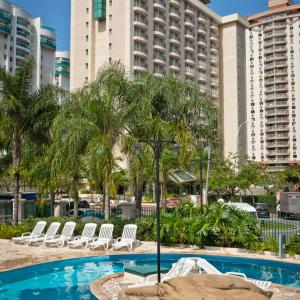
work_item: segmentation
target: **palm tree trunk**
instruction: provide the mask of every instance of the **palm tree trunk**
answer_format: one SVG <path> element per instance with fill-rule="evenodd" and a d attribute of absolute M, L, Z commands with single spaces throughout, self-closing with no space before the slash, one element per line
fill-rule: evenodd
<path fill-rule="evenodd" d="M 54 191 L 50 190 L 50 210 L 51 216 L 54 216 L 55 198 L 56 193 Z"/>
<path fill-rule="evenodd" d="M 21 145 L 19 134 L 19 130 L 15 128 L 14 133 L 13 131 L 12 149 L 12 153 L 14 176 L 14 211 L 13 220 L 14 224 L 18 224 L 19 220 L 18 221 L 19 213 L 19 202 L 20 182 L 20 173 L 19 169 L 21 157 L 20 151 Z"/>
<path fill-rule="evenodd" d="M 139 181 L 138 175 L 134 180 L 133 187 L 134 195 L 135 199 L 136 211 L 136 216 L 141 217 L 141 213 L 142 199 L 142 185 Z"/>
<path fill-rule="evenodd" d="M 108 221 L 110 217 L 110 198 L 108 189 L 106 185 L 105 186 L 105 190 L 104 201 L 105 201 L 104 205 L 105 205 L 104 209 L 105 217 L 105 221 Z"/>
<path fill-rule="evenodd" d="M 73 185 L 71 189 L 71 196 L 74 202 L 74 217 L 77 218 L 78 216 L 78 208 L 79 198 L 78 191 L 76 186 L 77 182 L 77 179 L 75 184 L 74 182 Z"/>

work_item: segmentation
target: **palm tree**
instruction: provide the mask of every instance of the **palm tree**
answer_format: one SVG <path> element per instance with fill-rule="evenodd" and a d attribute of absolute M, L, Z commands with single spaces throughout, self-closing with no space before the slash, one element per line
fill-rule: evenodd
<path fill-rule="evenodd" d="M 136 103 L 136 116 L 128 126 L 128 130 L 129 134 L 133 140 L 145 139 L 162 140 L 173 140 L 180 144 L 181 148 L 179 159 L 165 155 L 161 161 L 162 178 L 162 188 L 164 194 L 166 191 L 166 182 L 168 173 L 176 164 L 177 167 L 186 166 L 190 155 L 191 148 L 200 135 L 201 139 L 214 140 L 217 125 L 217 111 L 212 101 L 206 96 L 200 93 L 196 85 L 170 75 L 159 78 L 150 74 L 146 74 L 131 85 L 131 101 Z M 140 211 L 141 196 L 142 198 L 141 190 L 143 179 L 140 170 L 146 160 L 144 155 L 139 161 L 138 167 L 137 162 L 127 142 L 127 146 L 124 151 L 129 154 L 131 170 L 136 169 L 133 186 L 136 199 L 137 211 Z"/>
<path fill-rule="evenodd" d="M 33 141 L 43 141 L 43 135 L 41 139 L 41 134 L 50 124 L 53 117 L 57 110 L 58 97 L 57 88 L 50 86 L 44 87 L 39 90 L 32 91 L 32 78 L 34 66 L 34 62 L 32 58 L 28 58 L 22 62 L 15 75 L 8 73 L 4 68 L 0 67 L 0 93 L 1 97 L 0 106 L 0 116 L 2 129 L 7 133 L 10 143 L 9 143 L 12 156 L 12 163 L 14 182 L 14 224 L 18 223 L 19 196 L 20 186 L 20 166 L 22 158 L 22 147 L 25 138 L 29 138 Z"/>
<path fill-rule="evenodd" d="M 73 94 L 70 101 L 66 105 L 57 118 L 54 125 L 54 135 L 58 144 L 57 147 L 56 161 L 61 161 L 60 169 L 65 170 L 72 171 L 72 186 L 76 192 L 76 182 L 81 177 L 79 167 L 81 165 L 85 168 L 96 184 L 103 183 L 105 209 L 104 209 L 106 221 L 109 217 L 110 211 L 110 195 L 115 193 L 115 185 L 113 177 L 113 173 L 118 167 L 118 162 L 121 158 L 115 156 L 115 150 L 122 134 L 125 132 L 125 125 L 128 118 L 132 116 L 132 112 L 131 107 L 126 100 L 126 95 L 128 88 L 128 82 L 124 67 L 118 63 L 102 67 L 95 81 L 84 87 Z"/>

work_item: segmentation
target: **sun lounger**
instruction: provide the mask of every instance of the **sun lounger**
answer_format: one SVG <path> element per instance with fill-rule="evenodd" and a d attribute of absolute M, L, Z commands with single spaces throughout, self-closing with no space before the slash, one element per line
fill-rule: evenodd
<path fill-rule="evenodd" d="M 165 274 L 161 274 L 161 279 L 162 283 L 163 281 L 178 277 L 186 276 L 193 271 L 194 271 L 197 266 L 197 264 L 194 260 L 187 258 L 182 258 L 177 261 L 177 262 L 173 264 L 172 268 Z M 148 276 L 147 276 L 144 282 L 142 283 L 129 286 L 129 288 L 139 287 L 144 286 L 152 285 L 157 283 L 157 274 L 153 274 Z"/>
<path fill-rule="evenodd" d="M 24 243 L 31 238 L 36 237 L 38 237 L 42 235 L 47 223 L 45 222 L 47 221 L 41 221 L 37 222 L 32 232 L 27 232 L 23 233 L 20 237 L 13 237 L 12 240 L 16 242 L 24 242 Z"/>
<path fill-rule="evenodd" d="M 45 234 L 38 236 L 34 236 L 29 239 L 26 241 L 28 244 L 29 245 L 32 243 L 36 243 L 43 242 L 43 243 L 47 240 L 53 238 L 57 233 L 61 224 L 60 222 L 52 222 L 49 227 L 46 233 L 47 234 Z"/>
<path fill-rule="evenodd" d="M 89 242 L 91 242 L 94 236 L 96 230 L 97 224 L 93 223 L 87 223 L 85 225 L 81 236 L 76 236 L 74 239 L 74 240 L 68 242 L 69 247 L 84 247 L 84 245 L 87 249 Z"/>
<path fill-rule="evenodd" d="M 119 237 L 116 242 L 112 245 L 113 249 L 116 250 L 120 249 L 124 247 L 127 247 L 130 252 L 132 250 L 134 245 L 138 244 L 139 242 L 136 238 L 137 225 L 133 224 L 128 224 L 126 225 L 125 225 L 122 233 L 122 237 Z"/>
<path fill-rule="evenodd" d="M 60 235 L 57 235 L 50 239 L 45 240 L 44 243 L 46 245 L 54 245 L 58 247 L 63 247 L 65 243 L 66 242 L 70 241 L 73 237 L 74 231 L 76 224 L 75 222 L 69 221 L 70 222 L 66 222 Z"/>
<path fill-rule="evenodd" d="M 102 247 L 107 250 L 112 243 L 113 239 L 113 233 L 114 225 L 112 224 L 102 224 L 100 228 L 99 235 L 99 236 L 94 238 L 90 245 L 90 248 L 93 249 L 100 247 Z"/>
<path fill-rule="evenodd" d="M 247 281 L 254 284 L 258 287 L 266 291 L 269 289 L 272 283 L 269 281 L 256 280 L 247 278 L 246 274 L 235 272 L 229 272 L 223 273 L 221 272 L 206 260 L 202 258 L 190 258 L 193 259 L 197 262 L 199 273 L 203 272 L 203 271 L 207 273 L 208 274 L 225 275 L 234 276 L 238 276 L 243 278 Z"/>

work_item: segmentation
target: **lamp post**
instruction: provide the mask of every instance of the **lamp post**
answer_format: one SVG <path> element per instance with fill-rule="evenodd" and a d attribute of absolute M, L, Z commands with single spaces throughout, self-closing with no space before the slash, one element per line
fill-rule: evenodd
<path fill-rule="evenodd" d="M 237 150 L 235 162 L 235 174 L 236 176 L 238 172 L 239 156 L 238 158 L 239 154 L 239 140 L 240 132 L 243 126 L 249 123 L 247 122 L 249 121 L 244 121 L 246 122 L 241 123 L 238 128 L 238 131 L 236 141 Z M 242 202 L 242 198 L 241 191 L 240 189 L 240 202 Z"/>
<path fill-rule="evenodd" d="M 179 147 L 174 141 L 152 140 L 139 140 L 140 143 L 145 143 L 149 145 L 150 145 L 154 152 L 156 170 L 155 175 L 155 190 L 156 206 L 157 228 L 157 273 L 158 283 L 162 282 L 161 281 L 160 260 L 160 190 L 159 167 L 159 163 L 164 146 L 168 144 L 172 144 L 173 145 L 173 149 L 177 151 Z M 139 152 L 141 148 L 141 144 L 136 144 L 135 147 L 137 151 L 138 152 Z"/>

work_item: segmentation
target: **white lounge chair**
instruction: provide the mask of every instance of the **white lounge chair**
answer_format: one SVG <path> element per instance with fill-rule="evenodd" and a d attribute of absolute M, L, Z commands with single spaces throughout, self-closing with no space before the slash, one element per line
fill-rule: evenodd
<path fill-rule="evenodd" d="M 76 236 L 74 239 L 74 240 L 68 242 L 69 247 L 80 247 L 78 246 L 84 247 L 84 244 L 87 249 L 89 242 L 91 242 L 94 236 L 96 230 L 97 224 L 93 223 L 87 223 L 85 225 L 81 236 Z"/>
<path fill-rule="evenodd" d="M 102 247 L 107 250 L 112 243 L 113 239 L 113 233 L 114 225 L 112 224 L 102 224 L 100 228 L 99 235 L 99 236 L 94 238 L 90 245 L 90 248 L 93 249 L 100 247 Z"/>
<path fill-rule="evenodd" d="M 29 245 L 32 243 L 44 242 L 49 239 L 52 239 L 57 233 L 61 225 L 61 223 L 59 222 L 52 222 L 49 227 L 46 233 L 39 236 L 34 236 L 29 239 L 26 241 L 28 244 Z"/>
<path fill-rule="evenodd" d="M 272 283 L 273 282 L 251 279 L 247 278 L 246 274 L 235 272 L 229 272 L 223 273 L 221 272 L 206 260 L 202 258 L 189 258 L 196 261 L 198 266 L 199 273 L 203 272 L 202 271 L 202 270 L 208 274 L 224 275 L 235 276 L 241 277 L 247 281 L 254 284 L 258 287 L 265 291 L 267 291 L 270 287 Z"/>
<path fill-rule="evenodd" d="M 12 240 L 16 242 L 20 242 L 20 243 L 24 242 L 24 243 L 31 238 L 36 237 L 38 237 L 42 235 L 47 223 L 45 222 L 47 221 L 41 221 L 37 222 L 32 232 L 27 232 L 23 233 L 20 237 L 13 237 Z"/>
<path fill-rule="evenodd" d="M 161 274 L 161 282 L 178 277 L 186 276 L 197 268 L 197 264 L 194 260 L 187 258 L 182 258 L 177 261 L 177 262 L 173 264 L 172 268 L 165 274 Z M 147 276 L 144 282 L 139 284 L 131 285 L 128 287 L 131 288 L 145 286 L 153 285 L 157 283 L 157 274 L 153 274 L 148 276 Z"/>
<path fill-rule="evenodd" d="M 70 241 L 73 237 L 74 231 L 76 224 L 75 222 L 69 221 L 70 222 L 66 222 L 60 235 L 57 235 L 50 239 L 45 240 L 44 243 L 46 245 L 54 245 L 58 247 L 63 247 L 65 243 L 66 242 Z"/>
<path fill-rule="evenodd" d="M 120 236 L 112 246 L 114 250 L 117 250 L 124 247 L 127 247 L 130 252 L 132 250 L 134 245 L 137 244 L 139 244 L 139 242 L 136 238 L 137 225 L 133 224 L 128 224 L 124 226 L 121 238 Z"/>

